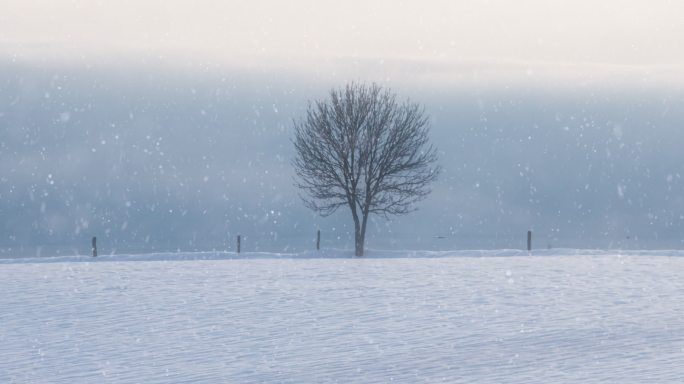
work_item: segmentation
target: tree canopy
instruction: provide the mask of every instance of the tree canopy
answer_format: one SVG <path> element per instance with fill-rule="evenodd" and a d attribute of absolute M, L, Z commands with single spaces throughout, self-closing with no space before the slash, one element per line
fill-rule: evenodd
<path fill-rule="evenodd" d="M 301 196 L 306 206 L 326 217 L 345 205 L 350 208 L 355 227 L 355 249 L 357 257 L 363 255 L 366 227 L 369 214 L 378 214 L 384 216 L 406 214 L 415 209 L 415 203 L 426 197 L 430 191 L 429 186 L 438 176 L 440 169 L 437 165 L 437 149 L 429 143 L 429 120 L 423 107 L 409 101 L 399 103 L 395 94 L 375 84 L 368 85 L 352 83 L 340 89 L 331 89 L 328 99 L 311 102 L 304 118 L 294 122 L 296 156 L 293 162 L 296 175 L 296 185 L 303 192 Z"/>

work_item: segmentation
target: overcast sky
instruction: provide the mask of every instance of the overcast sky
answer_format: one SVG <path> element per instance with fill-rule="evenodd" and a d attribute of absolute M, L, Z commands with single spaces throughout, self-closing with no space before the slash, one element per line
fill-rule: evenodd
<path fill-rule="evenodd" d="M 351 60 L 378 65 L 386 77 L 402 69 L 393 65 L 396 61 L 414 61 L 442 64 L 440 79 L 457 79 L 464 69 L 463 63 L 488 63 L 506 67 L 522 66 L 526 72 L 548 76 L 603 76 L 623 74 L 682 80 L 680 67 L 684 64 L 684 52 L 680 45 L 684 30 L 684 2 L 662 0 L 643 0 L 565 1 L 561 0 L 405 1 L 223 1 L 133 0 L 111 1 L 74 0 L 5 0 L 0 7 L 0 42 L 4 52 L 14 57 L 69 61 L 121 58 L 160 57 L 175 61 L 246 67 L 273 67 L 298 71 L 351 72 L 351 76 L 365 76 L 343 64 Z"/>
<path fill-rule="evenodd" d="M 274 250 L 299 249 L 321 227 L 327 242 L 343 246 L 351 241 L 348 212 L 322 220 L 303 207 L 292 184 L 291 124 L 303 113 L 308 101 L 325 97 L 326 91 L 350 80 L 375 81 L 426 107 L 444 171 L 432 194 L 410 216 L 371 221 L 368 247 L 523 247 L 527 229 L 534 229 L 537 244 L 576 247 L 684 247 L 684 151 L 684 51 L 682 47 L 684 3 L 679 1 L 278 1 L 151 1 L 7 0 L 0 2 L 0 216 L 0 256 L 46 244 L 87 249 L 91 235 L 100 235 L 103 252 L 229 249 L 236 233 L 246 236 L 245 247 Z M 442 245 L 435 243 L 435 236 L 447 238 Z"/>

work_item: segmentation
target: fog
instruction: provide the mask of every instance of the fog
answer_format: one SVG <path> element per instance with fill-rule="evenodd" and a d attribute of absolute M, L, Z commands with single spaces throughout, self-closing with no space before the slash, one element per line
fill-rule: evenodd
<path fill-rule="evenodd" d="M 343 209 L 325 219 L 304 208 L 292 183 L 292 120 L 301 117 L 309 101 L 326 97 L 328 89 L 344 85 L 344 76 L 321 78 L 275 70 L 125 64 L 84 66 L 50 62 L 4 60 L 0 68 L 0 201 L 2 254 L 36 255 L 88 253 L 91 236 L 97 236 L 102 253 L 233 250 L 237 234 L 243 235 L 243 250 L 282 251 L 311 249 L 317 228 L 322 230 L 324 247 L 352 248 L 353 228 L 349 213 Z M 526 230 L 534 231 L 534 247 L 621 248 L 681 248 L 684 244 L 683 150 L 684 96 L 680 86 L 658 82 L 566 83 L 561 88 L 527 78 L 495 84 L 478 81 L 446 83 L 378 77 L 381 84 L 395 91 L 399 97 L 423 104 L 431 120 L 431 136 L 439 151 L 443 172 L 431 195 L 408 216 L 372 219 L 367 238 L 368 248 L 443 249 L 524 247 Z"/>

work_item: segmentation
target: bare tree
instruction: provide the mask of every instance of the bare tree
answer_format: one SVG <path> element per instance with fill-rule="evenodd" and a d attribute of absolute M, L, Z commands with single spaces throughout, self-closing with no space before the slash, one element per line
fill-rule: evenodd
<path fill-rule="evenodd" d="M 414 210 L 413 204 L 430 194 L 429 184 L 435 180 L 440 170 L 435 164 L 437 160 L 436 149 L 428 143 L 429 123 L 423 107 L 408 101 L 401 103 L 396 100 L 396 95 L 376 84 L 368 85 L 353 83 L 339 89 L 332 89 L 328 99 L 310 103 L 304 118 L 294 122 L 296 156 L 293 162 L 296 174 L 296 185 L 303 191 L 302 198 L 306 206 L 326 217 L 344 205 L 350 207 L 355 229 L 355 254 L 363 257 L 366 228 L 369 214 L 379 214 L 383 216 L 405 214 Z"/>

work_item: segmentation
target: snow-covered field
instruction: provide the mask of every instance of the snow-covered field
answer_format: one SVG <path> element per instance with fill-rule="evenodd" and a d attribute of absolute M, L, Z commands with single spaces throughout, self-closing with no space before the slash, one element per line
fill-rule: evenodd
<path fill-rule="evenodd" d="M 345 382 L 556 383 L 684 383 L 684 252 L 602 252 L 565 250 L 533 253 L 513 251 L 447 252 L 372 252 L 364 259 L 348 257 L 346 253 L 302 254 L 173 254 L 53 258 L 0 260 L 0 383 L 114 383 Z"/>

